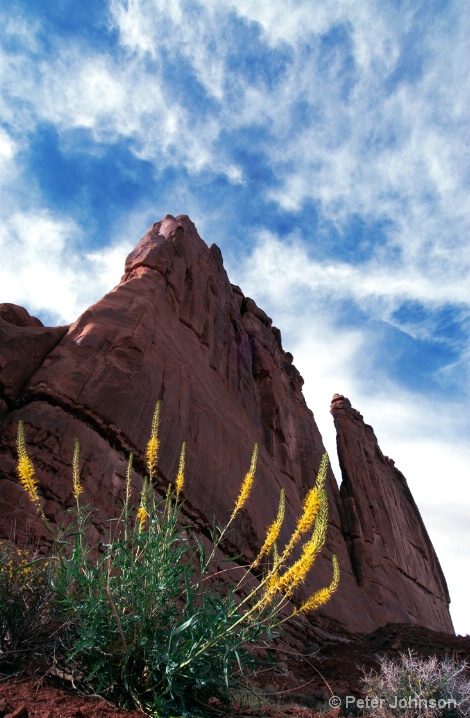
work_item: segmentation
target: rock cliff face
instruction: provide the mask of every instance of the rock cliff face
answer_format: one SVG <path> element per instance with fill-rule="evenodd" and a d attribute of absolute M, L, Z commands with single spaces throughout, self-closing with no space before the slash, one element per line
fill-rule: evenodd
<path fill-rule="evenodd" d="M 145 470 L 143 458 L 155 401 L 162 400 L 160 481 L 163 491 L 175 475 L 182 441 L 187 441 L 186 511 L 202 532 L 207 532 L 215 515 L 220 522 L 228 518 L 256 441 L 261 445 L 255 487 L 230 540 L 248 559 L 254 556 L 276 512 L 281 486 L 285 489 L 287 503 L 285 537 L 291 532 L 304 495 L 314 481 L 324 447 L 312 413 L 305 404 L 301 389 L 303 381 L 270 318 L 228 280 L 218 247 L 207 248 L 189 218 L 167 216 L 150 229 L 127 259 L 121 283 L 68 327 L 47 328 L 18 306 L 0 305 L 0 532 L 6 537 L 14 529 L 20 538 L 29 532 L 46 538 L 15 476 L 15 437 L 19 418 L 24 421 L 27 444 L 37 469 L 44 511 L 51 521 L 58 521 L 72 502 L 70 465 L 75 437 L 81 441 L 81 472 L 86 501 L 101 509 L 94 528 L 97 539 L 102 529 L 99 520 L 117 509 L 124 493 L 126 460 L 130 450 L 136 455 L 133 483 L 137 497 Z M 382 456 L 371 430 L 344 398 L 336 397 L 332 410 L 338 430 L 338 446 L 344 479 L 340 492 L 331 471 L 328 477 L 330 520 L 327 545 L 305 588 L 305 594 L 330 582 L 332 553 L 337 554 L 342 572 L 341 589 L 314 619 L 330 630 L 369 631 L 389 621 L 417 623 L 441 631 L 452 631 L 446 586 L 436 557 L 403 476 Z"/>
<path fill-rule="evenodd" d="M 444 630 L 453 631 L 447 610 L 450 600 L 445 580 L 425 527 L 404 476 L 395 466 L 393 460 L 382 454 L 371 426 L 365 424 L 362 415 L 352 407 L 349 399 L 337 394 L 333 398 L 331 409 L 337 433 L 337 450 L 343 478 L 340 491 L 345 518 L 343 533 L 347 542 L 353 570 L 358 584 L 386 610 L 408 622 L 411 615 L 418 624 L 429 625 L 430 616 Z"/>

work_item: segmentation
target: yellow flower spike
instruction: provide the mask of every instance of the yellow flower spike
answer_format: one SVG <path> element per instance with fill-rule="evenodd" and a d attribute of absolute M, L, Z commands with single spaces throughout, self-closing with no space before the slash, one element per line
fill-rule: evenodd
<path fill-rule="evenodd" d="M 328 455 L 325 453 L 322 458 L 318 472 L 315 484 L 308 492 L 304 500 L 302 513 L 297 522 L 297 526 L 292 535 L 282 554 L 281 560 L 284 562 L 291 554 L 294 547 L 298 542 L 301 536 L 311 530 L 313 525 L 317 526 L 317 519 L 324 508 L 323 502 L 326 497 L 326 494 L 323 488 L 326 479 L 328 464 Z"/>
<path fill-rule="evenodd" d="M 256 604 L 256 610 L 262 610 L 267 606 L 273 601 L 278 589 L 277 587 L 279 579 L 279 575 L 277 570 L 274 570 L 272 574 L 268 578 L 264 592 L 260 599 Z"/>
<path fill-rule="evenodd" d="M 254 477 L 256 469 L 258 454 L 258 444 L 255 444 L 250 466 L 250 468 L 245 477 L 241 487 L 240 493 L 234 507 L 230 520 L 231 521 L 246 502 L 251 492 L 254 480 Z"/>
<path fill-rule="evenodd" d="M 287 597 L 291 596 L 293 592 L 305 579 L 314 562 L 319 554 L 325 542 L 328 523 L 328 501 L 326 491 L 321 488 L 325 482 L 327 463 L 327 454 L 322 460 L 315 486 L 309 491 L 304 501 L 304 510 L 295 530 L 281 556 L 276 556 L 272 574 L 267 585 L 263 602 L 270 602 L 277 591 Z M 289 556 L 301 535 L 301 529 L 307 525 L 315 524 L 311 539 L 304 544 L 300 558 L 281 575 L 279 569 Z"/>
<path fill-rule="evenodd" d="M 279 565 L 279 555 L 278 550 L 277 541 L 275 541 L 272 548 L 273 565 L 275 566 Z"/>
<path fill-rule="evenodd" d="M 323 588 L 318 591 L 312 596 L 301 606 L 300 611 L 304 613 L 314 611 L 318 609 L 321 606 L 328 602 L 330 598 L 331 594 L 328 588 Z"/>
<path fill-rule="evenodd" d="M 24 437 L 24 428 L 23 421 L 20 420 L 18 425 L 17 444 L 18 459 L 17 468 L 18 477 L 21 484 L 36 507 L 38 511 L 41 511 L 40 502 L 38 492 L 38 486 L 33 463 L 27 454 Z"/>
<path fill-rule="evenodd" d="M 283 551 L 281 559 L 283 563 L 290 556 L 295 545 L 297 544 L 303 533 L 305 533 L 310 530 L 315 520 L 321 506 L 321 499 L 316 488 L 314 486 L 307 494 L 305 498 L 302 513 L 297 522 L 297 526 Z"/>
<path fill-rule="evenodd" d="M 314 487 L 308 492 L 304 502 L 303 512 L 297 523 L 296 531 L 300 534 L 308 532 L 312 527 L 316 517 L 320 509 L 321 501 L 320 493 L 316 487 Z"/>
<path fill-rule="evenodd" d="M 321 501 L 320 509 L 316 518 L 312 538 L 318 545 L 320 550 L 325 543 L 328 525 L 328 500 L 326 491 L 322 490 L 320 496 L 320 503 Z"/>
<path fill-rule="evenodd" d="M 329 586 L 321 589 L 314 594 L 300 607 L 300 611 L 304 613 L 316 610 L 327 602 L 338 587 L 340 579 L 340 571 L 337 558 L 334 554 L 332 558 L 333 568 L 333 577 Z"/>
<path fill-rule="evenodd" d="M 151 479 L 157 468 L 159 445 L 158 433 L 159 427 L 160 405 L 161 403 L 159 399 L 156 404 L 156 405 L 152 421 L 150 437 L 146 449 L 146 459 L 149 472 Z"/>
<path fill-rule="evenodd" d="M 132 488 L 131 485 L 132 470 L 133 464 L 133 453 L 131 452 L 129 456 L 126 473 L 126 494 L 125 503 L 126 507 L 128 506 L 130 501 Z"/>
<path fill-rule="evenodd" d="M 258 565 L 262 557 L 268 554 L 275 546 L 281 530 L 285 512 L 285 494 L 284 489 L 281 489 L 278 511 L 276 519 L 267 530 L 266 538 L 257 557 L 252 565 L 254 567 Z"/>
<path fill-rule="evenodd" d="M 335 554 L 332 556 L 333 572 L 333 576 L 332 581 L 329 588 L 332 593 L 337 590 L 340 580 L 340 570 L 338 560 Z"/>
<path fill-rule="evenodd" d="M 153 476 L 156 470 L 158 457 L 159 443 L 158 437 L 151 437 L 149 440 L 147 445 L 146 456 L 147 465 L 150 475 Z"/>
<path fill-rule="evenodd" d="M 279 581 L 279 575 L 278 570 L 274 570 L 274 571 L 267 581 L 266 589 L 266 593 L 270 594 L 276 592 L 278 583 Z"/>
<path fill-rule="evenodd" d="M 277 590 L 283 593 L 291 594 L 293 590 L 303 583 L 310 569 L 318 555 L 319 551 L 319 547 L 313 536 L 303 547 L 301 556 L 279 579 L 276 586 Z"/>
<path fill-rule="evenodd" d="M 184 483 L 185 459 L 186 443 L 187 442 L 183 442 L 181 450 L 178 472 L 175 483 L 176 489 L 176 499 L 178 500 L 180 493 L 183 491 Z"/>
<path fill-rule="evenodd" d="M 148 515 L 147 506 L 147 501 L 148 483 L 147 479 L 144 479 L 143 487 L 142 488 L 140 505 L 137 511 L 136 519 L 139 524 L 139 534 L 145 526 L 146 520 Z"/>
<path fill-rule="evenodd" d="M 318 471 L 317 477 L 316 481 L 315 486 L 319 492 L 323 489 L 327 476 L 327 472 L 329 460 L 328 454 L 324 453 L 322 457 Z"/>
<path fill-rule="evenodd" d="M 137 511 L 137 515 L 136 517 L 139 522 L 139 532 L 142 531 L 145 526 L 145 524 L 147 516 L 147 512 L 145 508 L 141 505 L 140 505 Z"/>
<path fill-rule="evenodd" d="M 74 497 L 78 500 L 80 495 L 83 491 L 83 488 L 80 479 L 79 463 L 80 449 L 79 441 L 76 438 L 75 443 L 74 452 L 72 465 L 73 487 L 73 493 Z"/>

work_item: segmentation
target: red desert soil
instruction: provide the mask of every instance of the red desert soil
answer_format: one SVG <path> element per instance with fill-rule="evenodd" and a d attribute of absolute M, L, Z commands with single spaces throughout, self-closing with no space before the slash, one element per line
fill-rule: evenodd
<path fill-rule="evenodd" d="M 34 678 L 22 679 L 18 677 L 0 683 L 0 716 L 6 716 L 10 714 L 16 718 L 138 718 L 142 718 L 142 712 L 121 710 L 99 698 L 81 696 L 54 686 L 45 680 Z M 2 705 L 3 701 L 7 705 Z"/>
<path fill-rule="evenodd" d="M 234 706 L 230 716 L 266 715 L 273 718 L 288 715 L 300 718 L 311 718 L 319 713 L 314 711 L 326 707 L 330 693 L 327 683 L 334 694 L 342 696 L 348 694 L 361 695 L 360 679 L 362 674 L 360 667 L 372 668 L 376 666 L 376 654 L 399 658 L 399 654 L 411 649 L 421 656 L 452 656 L 461 661 L 470 661 L 470 636 L 465 637 L 439 633 L 416 626 L 392 623 L 369 634 L 361 634 L 347 642 L 310 646 L 308 656 L 279 653 L 276 669 L 263 675 L 263 684 L 272 695 L 273 703 L 282 702 L 281 708 L 265 708 L 260 711 Z M 120 710 L 99 698 L 82 696 L 38 677 L 23 678 L 17 677 L 0 681 L 0 718 L 12 714 L 19 718 L 142 718 L 142 712 Z M 323 714 L 322 718 L 331 718 L 338 715 L 338 708 Z"/>
<path fill-rule="evenodd" d="M 138 711 L 128 711 L 117 708 L 98 698 L 82 696 L 53 686 L 46 681 L 35 679 L 16 679 L 0 683 L 0 718 L 143 718 L 143 713 Z M 225 718 L 240 718 L 263 715 L 272 718 L 280 718 L 287 716 L 298 718 L 315 718 L 318 713 L 307 707 L 299 705 L 286 705 L 279 709 L 274 706 L 268 706 L 261 711 L 247 708 L 237 708 L 236 703 L 229 714 L 214 705 L 214 717 L 221 716 Z M 320 718 L 337 718 L 340 709 L 332 709 Z"/>

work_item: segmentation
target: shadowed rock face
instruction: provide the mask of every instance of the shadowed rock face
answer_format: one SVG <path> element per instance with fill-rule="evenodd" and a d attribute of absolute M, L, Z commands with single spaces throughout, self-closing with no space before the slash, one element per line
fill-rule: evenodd
<path fill-rule="evenodd" d="M 19 307 L 0 305 L 0 530 L 5 537 L 14 527 L 20 539 L 29 531 L 46 538 L 15 476 L 15 441 L 18 419 L 24 420 L 27 445 L 37 468 L 44 511 L 51 521 L 59 521 L 72 502 L 71 461 L 75 437 L 81 443 L 81 472 L 86 501 L 99 508 L 94 530 L 96 539 L 102 530 L 100 519 L 118 512 L 123 496 L 128 452 L 135 454 L 133 483 L 136 503 L 145 470 L 143 456 L 156 400 L 162 400 L 160 479 L 162 492 L 176 473 L 181 443 L 187 441 L 186 513 L 206 535 L 215 515 L 220 523 L 229 517 L 256 441 L 261 447 L 254 491 L 230 537 L 236 550 L 253 559 L 276 512 L 281 487 L 285 488 L 287 504 L 284 539 L 292 532 L 306 490 L 313 484 L 324 448 L 312 413 L 305 404 L 301 388 L 303 381 L 270 318 L 228 280 L 218 247 L 207 248 L 189 218 L 167 216 L 151 228 L 127 259 L 121 283 L 69 327 L 45 328 Z M 331 581 L 331 554 L 337 554 L 343 575 L 338 592 L 314 619 L 327 629 L 369 631 L 389 621 L 418 623 L 438 630 L 451 631 L 447 590 L 435 555 L 403 476 L 383 458 L 371 432 L 343 398 L 333 403 L 344 481 L 340 492 L 331 471 L 327 479 L 331 518 L 327 544 L 299 599 Z M 377 463 L 378 480 L 371 481 L 371 464 Z M 347 447 L 353 442 L 356 448 L 352 455 Z"/>

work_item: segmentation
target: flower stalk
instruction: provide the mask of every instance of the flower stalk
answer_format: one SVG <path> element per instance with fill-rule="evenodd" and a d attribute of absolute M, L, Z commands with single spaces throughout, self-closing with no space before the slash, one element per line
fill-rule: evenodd
<path fill-rule="evenodd" d="M 179 466 L 177 475 L 175 483 L 176 495 L 176 499 L 178 502 L 179 497 L 183 490 L 184 486 L 184 482 L 185 476 L 184 477 L 185 467 L 185 460 L 186 442 L 183 442 L 180 455 Z"/>
<path fill-rule="evenodd" d="M 305 602 L 301 606 L 299 610 L 303 613 L 311 612 L 316 610 L 327 602 L 338 587 L 340 579 L 340 571 L 337 558 L 334 554 L 332 558 L 333 572 L 333 577 L 329 586 L 321 589 L 315 593 Z"/>
<path fill-rule="evenodd" d="M 245 504 L 249 497 L 253 486 L 258 456 L 258 444 L 255 444 L 252 456 L 250 467 L 243 481 L 238 498 L 237 498 L 229 523 L 231 523 L 237 514 Z"/>
<path fill-rule="evenodd" d="M 281 489 L 280 499 L 279 503 L 277 516 L 274 522 L 270 526 L 267 531 L 266 538 L 255 560 L 252 565 L 252 568 L 258 566 L 262 558 L 267 555 L 272 551 L 274 551 L 274 556 L 276 556 L 277 550 L 276 543 L 282 527 L 285 513 L 285 494 L 284 489 Z M 276 557 L 274 561 L 276 564 Z M 277 557 L 278 562 L 279 557 Z"/>
<path fill-rule="evenodd" d="M 152 420 L 150 436 L 147 444 L 146 453 L 147 468 L 149 472 L 150 482 L 152 481 L 157 469 L 159 449 L 159 436 L 158 438 L 160 415 L 160 409 L 161 401 L 159 400 L 156 404 Z"/>
<path fill-rule="evenodd" d="M 23 421 L 19 421 L 17 436 L 17 451 L 18 455 L 17 468 L 18 477 L 21 484 L 39 513 L 43 516 L 43 511 L 40 502 L 38 491 L 38 484 L 33 463 L 27 453 L 24 435 L 24 426 Z"/>

